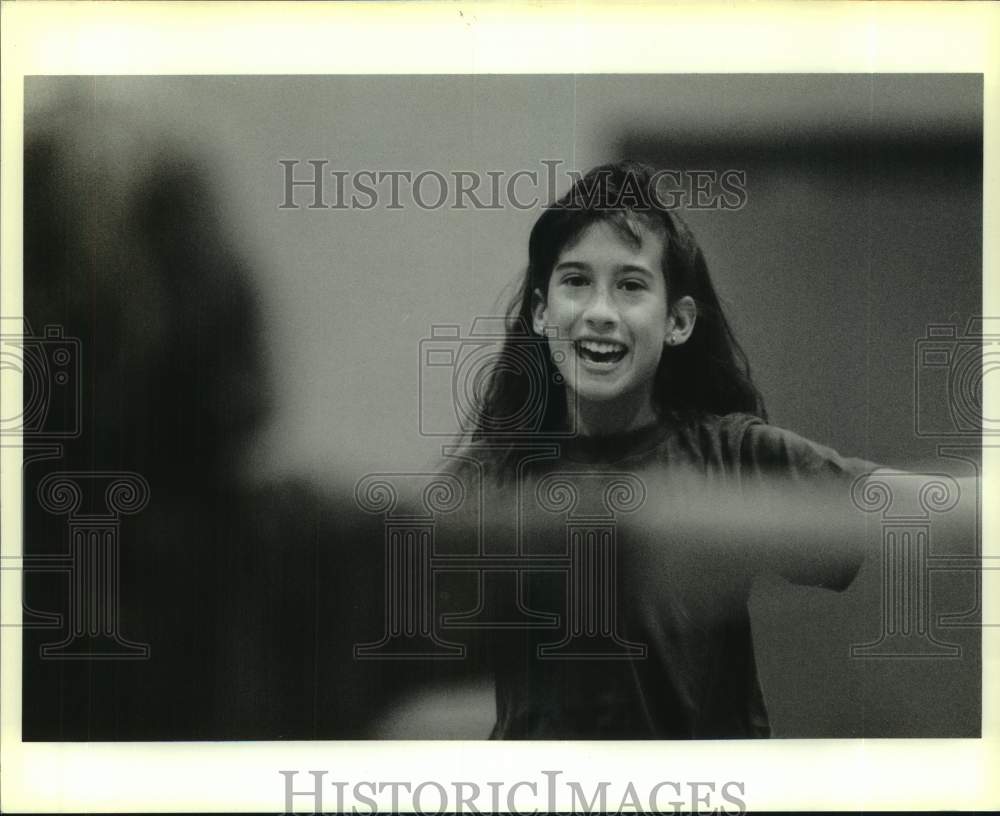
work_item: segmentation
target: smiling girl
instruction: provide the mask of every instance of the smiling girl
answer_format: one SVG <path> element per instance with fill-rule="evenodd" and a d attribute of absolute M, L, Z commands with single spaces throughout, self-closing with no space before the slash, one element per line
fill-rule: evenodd
<path fill-rule="evenodd" d="M 685 224 L 657 197 L 652 168 L 628 162 L 595 168 L 539 217 L 530 235 L 528 268 L 508 316 L 508 335 L 487 382 L 467 451 L 484 466 L 487 483 L 502 484 L 569 472 L 609 477 L 626 472 L 642 477 L 647 502 L 668 519 L 667 534 L 637 539 L 619 552 L 613 637 L 633 646 L 613 661 L 551 650 L 552 633 L 525 626 L 491 634 L 497 693 L 496 738 L 687 738 L 768 736 L 770 729 L 756 670 L 747 601 L 756 563 L 732 554 L 691 559 L 691 529 L 680 535 L 680 519 L 701 515 L 715 534 L 740 527 L 739 497 L 757 485 L 777 486 L 784 497 L 792 485 L 847 494 L 854 479 L 874 468 L 767 424 L 763 402 L 710 279 L 703 254 Z M 523 611 L 568 616 L 563 578 L 527 568 L 519 573 L 518 598 L 504 601 Z M 795 558 L 786 574 L 799 582 L 842 589 L 852 582 L 861 560 L 844 552 Z M 530 443 L 555 444 L 550 455 L 524 455 Z M 528 547 L 541 547 L 539 528 L 524 537 Z M 678 484 L 695 490 L 676 493 Z"/>
<path fill-rule="evenodd" d="M 671 413 L 724 416 L 738 412 L 767 420 L 762 398 L 751 378 L 746 357 L 733 335 L 711 280 L 703 254 L 684 222 L 657 197 L 654 171 L 646 165 L 624 162 L 595 168 L 575 184 L 565 196 L 543 212 L 530 233 L 527 271 L 508 313 L 508 333 L 482 397 L 470 439 L 495 446 L 520 435 L 575 432 L 592 437 L 659 425 Z"/>

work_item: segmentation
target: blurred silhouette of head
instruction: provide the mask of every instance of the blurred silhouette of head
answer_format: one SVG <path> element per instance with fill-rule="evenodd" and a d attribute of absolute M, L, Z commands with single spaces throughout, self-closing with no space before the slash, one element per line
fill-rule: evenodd
<path fill-rule="evenodd" d="M 69 85 L 59 103 L 26 117 L 24 181 L 24 313 L 35 332 L 52 323 L 82 341 L 82 436 L 66 451 L 74 467 L 134 469 L 158 484 L 217 484 L 236 477 L 241 455 L 270 408 L 262 352 L 261 322 L 247 267 L 231 241 L 205 167 L 175 144 L 101 101 L 90 84 Z"/>

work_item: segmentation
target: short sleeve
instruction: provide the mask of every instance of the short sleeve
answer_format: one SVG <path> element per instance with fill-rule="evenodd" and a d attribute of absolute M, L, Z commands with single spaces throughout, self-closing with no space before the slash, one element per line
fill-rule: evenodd
<path fill-rule="evenodd" d="M 798 500 L 823 503 L 823 511 L 829 510 L 829 517 L 837 518 L 837 513 L 851 513 L 850 494 L 855 481 L 877 470 L 880 466 L 862 459 L 843 456 L 831 448 L 816 443 L 790 431 L 761 423 L 747 426 L 741 442 L 741 484 L 767 488 L 786 498 L 790 507 Z M 843 591 L 854 581 L 864 557 L 864 540 L 836 542 L 836 547 L 809 540 L 783 542 L 759 561 L 764 570 L 776 572 L 794 583 Z M 815 539 L 825 538 L 829 533 L 817 529 Z M 845 523 L 844 530 L 857 530 Z"/>
<path fill-rule="evenodd" d="M 814 483 L 827 484 L 839 481 L 845 482 L 849 486 L 857 478 L 878 469 L 878 465 L 861 459 L 842 456 L 833 449 L 820 445 L 793 432 L 762 423 L 748 426 L 741 440 L 741 474 L 748 479 L 775 478 L 788 479 L 805 484 Z"/>

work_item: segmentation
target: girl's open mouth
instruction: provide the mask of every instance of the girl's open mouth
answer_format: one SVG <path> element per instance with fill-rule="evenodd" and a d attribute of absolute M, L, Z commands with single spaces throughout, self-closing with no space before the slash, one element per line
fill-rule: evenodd
<path fill-rule="evenodd" d="M 585 340 L 575 342 L 575 347 L 579 356 L 585 361 L 597 364 L 610 365 L 617 363 L 624 358 L 628 351 L 628 347 L 620 343 Z"/>

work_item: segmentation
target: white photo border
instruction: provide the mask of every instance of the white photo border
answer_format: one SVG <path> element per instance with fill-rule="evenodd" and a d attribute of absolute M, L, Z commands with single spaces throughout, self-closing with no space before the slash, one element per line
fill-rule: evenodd
<path fill-rule="evenodd" d="M 24 77 L 43 74 L 167 74 L 766 73 L 977 73 L 984 77 L 984 314 L 1000 314 L 1000 174 L 1000 7 L 987 3 L 809 3 L 564 4 L 452 3 L 402 4 L 11 3 L 4 2 L 2 56 L 2 311 L 5 316 L 21 314 L 23 110 Z M 446 768 L 451 779 L 541 779 L 541 770 L 557 768 L 574 780 L 627 779 L 647 789 L 661 780 L 744 780 L 746 805 L 753 810 L 860 809 L 974 809 L 1000 806 L 1000 708 L 996 694 L 1000 672 L 1000 630 L 983 628 L 982 739 L 822 740 L 618 743 L 340 742 L 21 743 L 21 634 L 15 625 L 3 627 L 0 705 L 1 801 L 5 812 L 117 811 L 280 811 L 284 805 L 281 769 L 325 769 L 338 779 L 437 779 Z M 4 556 L 19 554 L 21 451 L 4 446 L 0 463 L 2 544 Z M 21 619 L 20 584 L 16 572 L 2 573 L 2 614 L 5 625 Z M 1000 576 L 983 572 L 984 620 L 1000 620 Z M 998 555 L 997 504 L 983 500 L 984 555 Z M 998 451 L 985 449 L 982 496 L 1000 495 Z M 999 416 L 996 377 L 984 395 L 985 416 Z M 4 389 L 3 406 L 20 406 L 21 395 L 16 388 Z"/>

